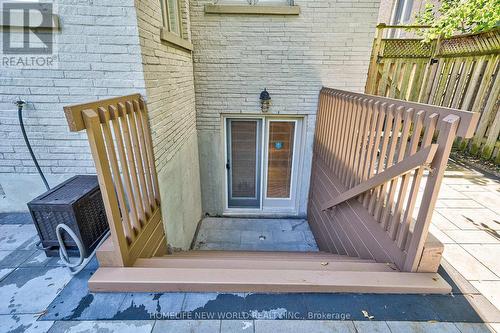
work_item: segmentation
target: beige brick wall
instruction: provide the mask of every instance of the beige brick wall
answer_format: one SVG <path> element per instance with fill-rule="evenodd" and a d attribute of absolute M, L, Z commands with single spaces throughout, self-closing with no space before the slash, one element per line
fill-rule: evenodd
<path fill-rule="evenodd" d="M 204 14 L 204 6 L 209 0 L 191 0 L 191 22 L 194 51 L 194 60 L 197 116 L 197 126 L 199 131 L 202 181 L 202 190 L 204 201 L 204 211 L 213 214 L 220 214 L 223 207 L 224 188 L 220 178 L 224 178 L 222 148 L 215 148 L 211 145 L 224 145 L 221 135 L 221 113 L 259 113 L 259 93 L 266 86 L 274 102 L 271 111 L 275 114 L 301 114 L 307 116 L 306 163 L 303 177 L 308 180 L 312 143 L 312 133 L 314 129 L 318 94 L 322 85 L 326 86 L 363 92 L 373 37 L 377 20 L 379 0 L 306 0 L 298 0 L 294 3 L 300 6 L 301 14 L 296 16 L 229 15 Z M 308 183 L 302 191 L 301 213 L 305 212 Z"/>
<path fill-rule="evenodd" d="M 194 82 L 192 58 L 191 52 L 160 40 L 160 30 L 163 25 L 159 0 L 135 0 L 136 6 L 147 99 L 156 161 L 162 201 L 162 209 L 168 241 L 173 246 L 188 249 L 201 215 L 201 205 L 197 142 Z M 183 3 L 183 25 L 187 37 L 189 37 L 189 10 L 187 3 Z"/>
<path fill-rule="evenodd" d="M 160 38 L 160 30 L 163 24 L 161 14 L 160 1 L 154 0 L 136 0 L 136 6 L 143 66 L 151 124 L 158 167 L 159 172 L 164 166 L 184 144 L 186 140 L 196 132 L 195 121 L 196 116 L 192 58 L 191 53 L 166 42 L 162 42 Z"/>

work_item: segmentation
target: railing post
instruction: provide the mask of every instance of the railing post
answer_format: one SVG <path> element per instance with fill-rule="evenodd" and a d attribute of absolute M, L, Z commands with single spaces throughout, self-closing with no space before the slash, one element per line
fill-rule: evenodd
<path fill-rule="evenodd" d="M 383 22 L 382 24 L 377 25 L 375 39 L 370 60 L 367 79 L 367 83 L 365 89 L 365 93 L 370 94 L 375 94 L 375 89 L 377 77 L 378 65 L 378 57 L 380 52 L 384 30 L 386 26 Z"/>
<path fill-rule="evenodd" d="M 448 115 L 442 120 L 437 141 L 438 149 L 434 158 L 431 164 L 431 169 L 427 177 L 427 181 L 420 205 L 419 211 L 408 249 L 404 267 L 404 271 L 416 272 L 427 236 L 439 191 L 446 167 L 449 155 L 456 135 L 460 117 L 453 115 Z"/>
<path fill-rule="evenodd" d="M 94 159 L 100 187 L 111 233 L 111 238 L 113 242 L 115 255 L 120 266 L 128 266 L 128 246 L 126 237 L 123 228 L 116 194 L 107 154 L 105 147 L 105 143 L 101 129 L 98 114 L 92 109 L 82 111 L 84 123 L 86 128 L 92 154 Z"/>

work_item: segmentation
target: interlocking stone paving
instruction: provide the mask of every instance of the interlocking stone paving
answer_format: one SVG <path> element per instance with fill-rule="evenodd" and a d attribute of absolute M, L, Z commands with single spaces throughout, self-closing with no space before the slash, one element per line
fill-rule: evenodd
<path fill-rule="evenodd" d="M 476 171 L 453 165 L 445 176 L 431 231 L 446 244 L 443 263 L 439 271 L 453 287 L 452 295 L 313 294 L 203 293 L 90 293 L 87 286 L 88 279 L 98 266 L 94 259 L 78 276 L 71 277 L 66 269 L 61 267 L 58 258 L 48 258 L 35 247 L 37 236 L 27 214 L 0 214 L 0 327 L 0 332 L 176 332 L 291 332 L 307 331 L 316 332 L 458 332 L 463 333 L 500 331 L 500 266 L 497 259 L 500 245 L 500 184 L 497 179 L 486 177 Z M 200 231 L 197 247 L 206 249 L 291 250 L 318 250 L 306 220 L 207 219 L 202 223 L 208 227 Z M 227 236 L 217 238 L 220 231 Z M 374 318 L 367 319 L 363 311 Z"/>

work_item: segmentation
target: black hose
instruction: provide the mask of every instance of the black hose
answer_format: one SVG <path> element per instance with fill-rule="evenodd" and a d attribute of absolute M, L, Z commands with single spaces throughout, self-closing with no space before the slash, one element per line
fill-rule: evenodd
<path fill-rule="evenodd" d="M 22 100 L 19 100 L 14 103 L 18 106 L 18 114 L 19 122 L 24 139 L 25 142 L 36 168 L 47 190 L 50 190 L 50 187 L 43 173 L 35 156 L 25 130 L 23 119 L 23 108 L 26 103 L 26 102 Z"/>

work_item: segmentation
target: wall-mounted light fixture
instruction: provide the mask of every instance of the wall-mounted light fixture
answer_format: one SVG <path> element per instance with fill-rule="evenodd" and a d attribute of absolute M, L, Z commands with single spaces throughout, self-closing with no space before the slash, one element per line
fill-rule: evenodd
<path fill-rule="evenodd" d="M 265 88 L 260 94 L 261 110 L 263 112 L 268 112 L 271 104 L 271 99 L 270 95 Z"/>

